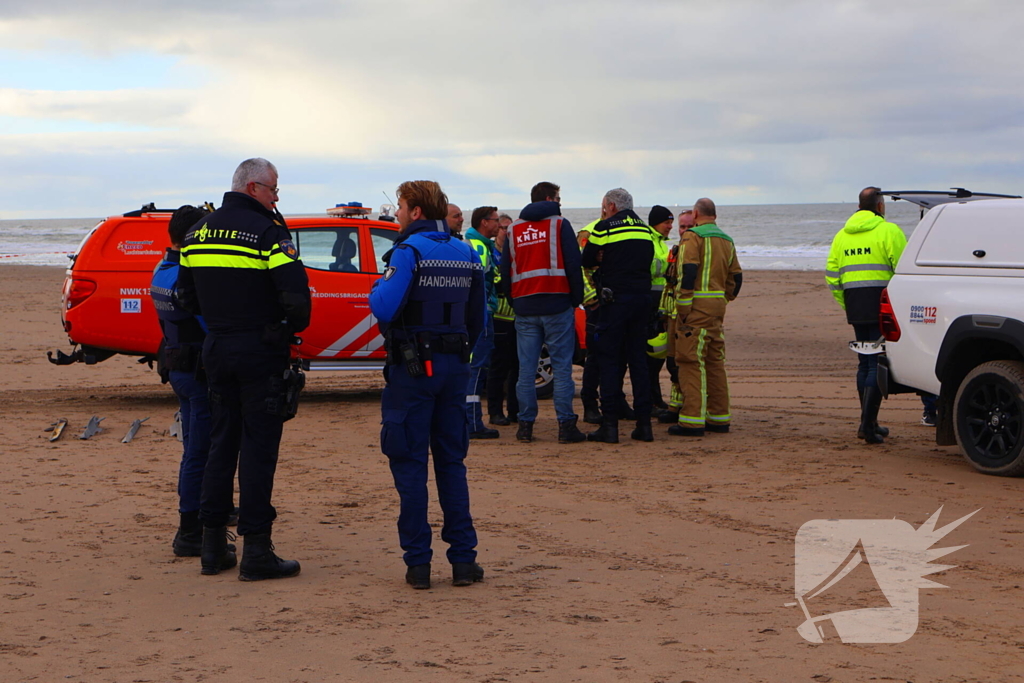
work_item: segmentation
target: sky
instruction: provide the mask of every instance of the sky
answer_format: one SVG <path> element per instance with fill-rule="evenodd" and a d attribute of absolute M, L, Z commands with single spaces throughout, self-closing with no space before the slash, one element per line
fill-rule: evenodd
<path fill-rule="evenodd" d="M 715 0 L 520 0 L 499 2 L 459 0 L 174 0 L 0 0 L 0 219 L 98 216 L 126 211 L 154 201 L 160 208 L 207 201 L 218 204 L 239 161 L 254 156 L 269 158 L 279 169 L 283 213 L 312 213 L 353 199 L 377 208 L 404 179 L 435 179 L 463 209 L 486 204 L 509 209 L 527 204 L 530 186 L 543 179 L 559 183 L 565 207 L 594 207 L 609 188 L 628 188 L 638 206 L 685 205 L 704 195 L 721 204 L 852 202 L 866 184 L 889 189 L 944 189 L 958 185 L 976 191 L 1024 193 L 1024 8 L 1017 0 Z"/>

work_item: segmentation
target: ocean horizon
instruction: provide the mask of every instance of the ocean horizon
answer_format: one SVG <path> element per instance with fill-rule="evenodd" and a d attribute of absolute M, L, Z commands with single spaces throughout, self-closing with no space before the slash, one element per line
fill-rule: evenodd
<path fill-rule="evenodd" d="M 718 205 L 718 225 L 734 239 L 741 266 L 749 270 L 823 270 L 832 238 L 856 210 L 856 203 L 822 204 Z M 66 266 L 84 238 L 102 218 L 63 218 L 59 219 L 16 219 L 0 220 L 0 265 Z M 901 201 L 887 202 L 887 219 L 898 224 L 909 237 L 919 221 L 920 211 L 916 205 Z M 600 216 L 600 208 L 565 208 L 562 213 L 578 231 Z M 651 207 L 638 207 L 634 210 L 645 221 Z M 320 213 L 297 213 L 284 216 L 324 216 L 325 221 L 333 220 Z M 520 209 L 498 209 L 516 217 Z M 688 207 L 668 206 L 674 215 Z M 469 227 L 470 207 L 462 207 L 467 217 L 465 227 Z M 674 229 L 670 241 L 678 242 L 678 233 Z"/>

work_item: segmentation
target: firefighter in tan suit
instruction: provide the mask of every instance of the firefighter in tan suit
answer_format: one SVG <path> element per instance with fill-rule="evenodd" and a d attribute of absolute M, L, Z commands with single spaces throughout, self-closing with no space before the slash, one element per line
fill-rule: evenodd
<path fill-rule="evenodd" d="M 727 304 L 738 295 L 742 282 L 742 272 L 736 254 L 733 240 L 716 225 L 716 207 L 710 199 L 701 198 L 693 206 L 694 227 L 683 233 L 677 263 L 679 278 L 676 287 L 676 316 L 674 349 L 683 401 L 677 423 L 668 429 L 670 434 L 681 436 L 704 436 L 705 430 L 723 433 L 729 431 L 730 411 L 725 361 L 723 322 Z"/>

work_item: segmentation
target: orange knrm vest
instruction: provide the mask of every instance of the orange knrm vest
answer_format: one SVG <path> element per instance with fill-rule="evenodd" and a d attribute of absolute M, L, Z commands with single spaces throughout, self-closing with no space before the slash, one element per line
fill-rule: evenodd
<path fill-rule="evenodd" d="M 566 276 L 559 236 L 562 218 L 557 215 L 542 220 L 530 222 L 518 220 L 509 227 L 508 235 L 511 259 L 511 289 L 513 298 L 539 294 L 570 293 L 569 284 Z"/>

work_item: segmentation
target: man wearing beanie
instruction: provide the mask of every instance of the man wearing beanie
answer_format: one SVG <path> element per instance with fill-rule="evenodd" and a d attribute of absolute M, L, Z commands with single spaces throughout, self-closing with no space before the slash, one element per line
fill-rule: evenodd
<path fill-rule="evenodd" d="M 651 229 L 654 248 L 654 256 L 651 267 L 652 284 L 651 289 L 651 314 L 648 336 L 648 340 L 654 340 L 665 332 L 665 328 L 660 310 L 662 295 L 667 282 L 668 258 L 669 253 L 668 238 L 674 223 L 674 217 L 670 210 L 660 205 L 656 205 L 650 210 L 648 224 Z M 652 348 L 649 342 L 648 364 L 653 411 L 658 417 L 669 408 L 663 399 L 660 382 L 661 370 L 665 363 L 664 355 L 667 351 L 667 338 L 664 348 L 653 347 L 654 355 L 651 355 Z"/>

